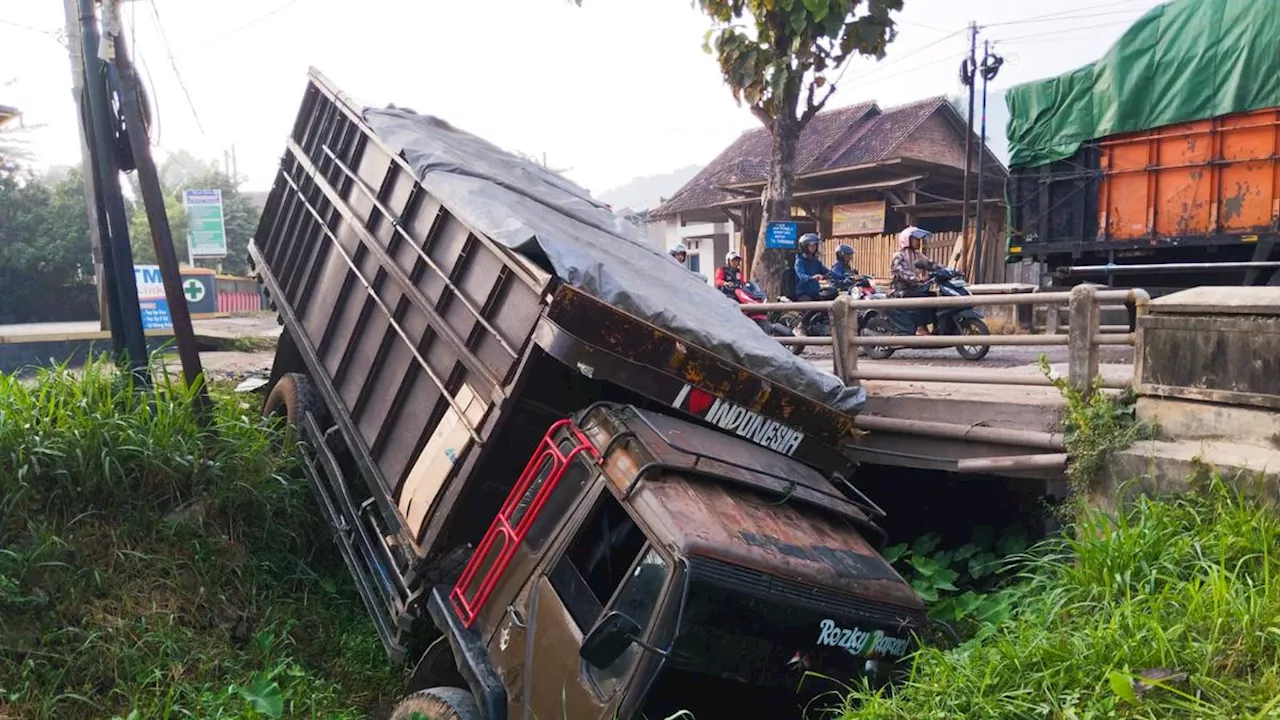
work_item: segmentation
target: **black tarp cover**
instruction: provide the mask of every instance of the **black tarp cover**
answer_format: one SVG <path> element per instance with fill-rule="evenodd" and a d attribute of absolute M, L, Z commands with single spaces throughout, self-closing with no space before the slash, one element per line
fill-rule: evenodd
<path fill-rule="evenodd" d="M 566 282 L 603 301 L 753 371 L 766 379 L 851 415 L 863 409 L 866 392 L 860 387 L 846 387 L 838 378 L 797 357 L 766 334 L 728 298 L 664 254 L 645 245 L 637 227 L 591 197 L 588 192 L 538 164 L 519 158 L 438 118 L 395 107 L 364 110 L 364 118 L 382 142 L 405 157 L 425 189 L 476 230 L 553 272 Z"/>

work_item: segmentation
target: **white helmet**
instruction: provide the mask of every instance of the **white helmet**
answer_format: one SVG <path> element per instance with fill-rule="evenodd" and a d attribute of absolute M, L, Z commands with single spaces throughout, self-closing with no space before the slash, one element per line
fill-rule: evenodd
<path fill-rule="evenodd" d="M 730 264 L 732 260 L 743 258 L 737 251 L 731 250 L 725 255 L 725 264 L 728 265 Z"/>
<path fill-rule="evenodd" d="M 669 249 L 669 254 L 674 257 L 680 254 L 687 254 L 687 248 L 682 244 L 678 244 Z"/>

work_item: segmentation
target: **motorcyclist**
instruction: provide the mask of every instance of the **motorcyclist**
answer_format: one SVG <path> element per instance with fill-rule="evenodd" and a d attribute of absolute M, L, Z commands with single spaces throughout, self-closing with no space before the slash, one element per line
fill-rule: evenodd
<path fill-rule="evenodd" d="M 799 301 L 813 301 L 819 297 L 821 290 L 819 279 L 830 277 L 831 272 L 818 257 L 821 240 L 817 233 L 806 233 L 800 237 L 797 243 L 801 252 L 796 257 L 794 264 L 794 271 L 796 279 L 796 290 Z M 802 321 L 805 326 L 809 325 L 816 316 L 820 315 L 821 311 L 810 311 L 805 314 Z"/>
<path fill-rule="evenodd" d="M 923 285 L 928 276 L 927 269 L 936 266 L 923 252 L 923 242 L 933 236 L 931 232 L 915 226 L 908 226 L 899 233 L 899 249 L 892 257 L 890 266 L 891 272 L 891 297 L 920 297 L 929 296 L 929 291 Z M 927 334 L 922 321 L 926 312 L 917 310 L 912 313 L 915 318 L 916 334 Z"/>
<path fill-rule="evenodd" d="M 837 286 L 843 289 L 851 286 L 858 276 L 858 271 L 850 265 L 855 252 L 853 248 L 846 244 L 840 244 L 836 250 L 836 261 L 830 269 L 830 274 L 833 281 Z"/>
<path fill-rule="evenodd" d="M 687 248 L 682 244 L 679 243 L 669 249 L 669 253 L 672 258 L 681 265 L 685 267 L 687 260 Z"/>
<path fill-rule="evenodd" d="M 738 252 L 730 250 L 725 256 L 725 264 L 717 269 L 714 283 L 716 288 L 731 296 L 734 290 L 743 284 L 742 265 L 742 257 Z"/>

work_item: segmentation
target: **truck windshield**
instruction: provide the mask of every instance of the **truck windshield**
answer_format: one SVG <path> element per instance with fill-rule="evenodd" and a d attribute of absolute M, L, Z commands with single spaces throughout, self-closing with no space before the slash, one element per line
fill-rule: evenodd
<path fill-rule="evenodd" d="M 690 710 L 699 720 L 722 717 L 802 717 L 809 711 L 842 704 L 847 687 L 865 677 L 876 685 L 889 681 L 895 662 L 908 653 L 908 632 L 883 633 L 865 622 L 774 598 L 770 599 L 696 580 L 691 582 L 681 624 L 670 655 L 646 701 L 647 712 Z M 706 707 L 688 707 L 689 698 L 708 698 Z"/>

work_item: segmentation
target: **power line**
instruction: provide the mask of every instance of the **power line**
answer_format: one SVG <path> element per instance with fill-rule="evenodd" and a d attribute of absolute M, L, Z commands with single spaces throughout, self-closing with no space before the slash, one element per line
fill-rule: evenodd
<path fill-rule="evenodd" d="M 1033 39 L 1059 36 L 1065 33 L 1069 33 L 1101 28 L 1133 24 L 1127 20 L 1121 20 L 1091 25 L 1061 29 L 1049 32 L 1045 32 L 1021 35 L 998 39 L 992 42 L 1003 44 L 1008 44 Z"/>
<path fill-rule="evenodd" d="M 1117 15 L 1130 15 L 1143 13 L 1146 11 L 1136 9 L 1114 11 L 1071 16 L 1054 17 L 1023 20 L 1024 21 L 995 23 L 983 26 L 985 30 L 996 27 L 1004 27 L 1012 25 L 1032 24 L 1050 22 L 1057 22 L 1077 20 L 1084 20 Z"/>
<path fill-rule="evenodd" d="M 969 27 L 966 25 L 934 41 L 929 45 L 903 54 L 867 69 L 854 74 L 851 80 L 865 79 L 878 72 L 897 63 L 923 53 L 927 53 L 937 49 L 940 43 L 968 31 Z"/>
<path fill-rule="evenodd" d="M 984 28 L 1013 25 L 1057 19 L 1084 19 L 1096 16 L 1116 13 L 1101 13 L 1091 14 L 1091 11 L 1126 5 L 1136 2 L 1143 2 L 1147 0 L 1119 0 L 1110 2 L 1081 7 L 1013 20 L 984 24 Z M 1140 10 L 1135 9 L 1116 12 L 1139 12 Z"/>
<path fill-rule="evenodd" d="M 0 24 L 10 26 L 31 32 L 52 37 L 62 43 L 62 36 L 57 32 L 43 29 L 7 20 L 0 19 Z"/>
<path fill-rule="evenodd" d="M 156 27 L 161 37 L 169 61 L 177 79 L 179 85 L 183 92 L 196 123 L 200 133 L 204 135 L 204 130 L 190 93 L 183 79 L 175 59 L 160 17 L 156 0 L 151 0 L 150 4 Z"/>
<path fill-rule="evenodd" d="M 264 21 L 298 3 L 300 0 L 285 0 L 287 1 L 271 10 L 236 27 L 200 46 L 197 50 L 208 47 L 222 42 Z"/>

